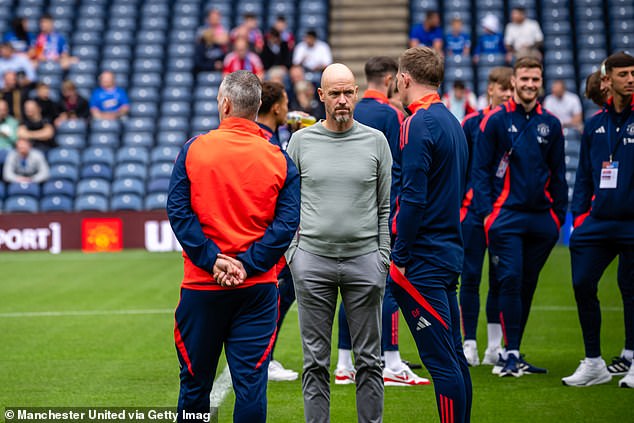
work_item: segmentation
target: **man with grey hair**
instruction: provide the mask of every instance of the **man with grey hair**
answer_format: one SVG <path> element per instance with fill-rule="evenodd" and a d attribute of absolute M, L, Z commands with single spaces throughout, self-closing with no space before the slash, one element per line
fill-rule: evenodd
<path fill-rule="evenodd" d="M 189 416 L 210 412 L 210 394 L 223 344 L 235 394 L 234 422 L 264 422 L 266 418 L 266 392 L 268 363 L 276 329 L 278 296 L 276 265 L 289 245 L 299 223 L 299 177 L 297 169 L 285 153 L 265 139 L 261 129 L 254 121 L 261 102 L 261 84 L 257 77 L 248 71 L 237 71 L 226 76 L 220 87 L 217 99 L 221 124 L 219 128 L 193 138 L 186 143 L 176 160 L 170 182 L 167 205 L 167 212 L 173 231 L 183 248 L 184 268 L 180 301 L 175 313 L 175 340 L 180 366 L 179 421 L 187 421 Z"/>
<path fill-rule="evenodd" d="M 389 261 L 390 241 L 388 226 L 392 158 L 387 140 L 381 132 L 352 120 L 358 89 L 351 70 L 342 64 L 332 64 L 324 70 L 318 95 L 325 106 L 327 120 L 294 133 L 287 151 L 299 169 L 301 184 L 301 205 L 300 230 L 286 256 L 295 282 L 304 359 L 302 382 L 306 422 L 330 422 L 330 359 L 332 327 L 339 291 L 347 313 L 355 359 L 358 422 L 381 422 L 383 409 L 383 380 L 380 360 L 381 328 L 381 307 Z"/>

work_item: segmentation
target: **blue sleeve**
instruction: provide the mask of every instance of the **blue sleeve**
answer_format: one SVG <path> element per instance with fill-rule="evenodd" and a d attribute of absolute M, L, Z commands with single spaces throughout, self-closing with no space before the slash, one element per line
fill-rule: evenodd
<path fill-rule="evenodd" d="M 59 52 L 58 52 L 60 55 L 69 53 L 69 49 L 68 44 L 65 38 L 66 37 L 64 37 L 60 35 L 59 38 Z"/>
<path fill-rule="evenodd" d="M 120 100 L 121 106 L 129 105 L 129 99 L 126 92 L 123 88 L 119 88 L 120 96 Z"/>
<path fill-rule="evenodd" d="M 554 135 L 553 142 L 548 159 L 548 165 L 551 173 L 549 187 L 548 189 L 553 200 L 553 209 L 561 225 L 563 225 L 568 204 L 568 187 L 565 178 L 565 173 L 566 169 L 565 162 L 565 146 L 563 132 L 559 122 L 555 120 L 555 125 L 553 125 Z"/>
<path fill-rule="evenodd" d="M 484 128 L 480 128 L 474 150 L 473 164 L 471 170 L 472 183 L 474 191 L 473 208 L 477 216 L 483 218 L 492 212 L 493 205 L 493 192 L 492 179 L 495 173 L 494 168 L 499 163 L 494 163 L 495 159 L 495 148 L 496 144 L 495 125 L 494 120 L 488 119 Z"/>
<path fill-rule="evenodd" d="M 503 37 L 500 36 L 499 39 L 499 53 L 501 54 L 505 54 L 506 52 L 506 46 L 505 46 Z"/>
<path fill-rule="evenodd" d="M 410 39 L 416 39 L 420 40 L 419 29 L 419 28 L 418 24 L 417 24 L 413 26 L 410 32 Z"/>
<path fill-rule="evenodd" d="M 98 101 L 98 95 L 99 89 L 96 89 L 92 92 L 89 103 L 90 108 L 96 108 L 100 109 L 100 105 Z"/>
<path fill-rule="evenodd" d="M 467 142 L 469 157 L 468 155 L 466 178 L 467 183 L 465 186 L 465 191 L 470 188 L 471 184 L 470 184 L 473 161 L 474 149 L 474 139 L 477 134 L 475 126 L 474 128 L 474 123 L 477 123 L 477 119 L 471 118 L 463 122 L 463 131 Z"/>
<path fill-rule="evenodd" d="M 411 250 L 417 236 L 427 204 L 427 195 L 428 175 L 432 161 L 432 155 L 433 141 L 426 127 L 412 127 L 408 133 L 412 134 L 406 142 L 402 151 L 401 160 L 401 191 L 399 199 L 399 211 L 396 218 L 397 234 L 392 253 L 393 262 L 398 266 L 406 266 L 411 258 Z"/>
<path fill-rule="evenodd" d="M 237 255 L 237 259 L 241 261 L 248 275 L 266 272 L 275 266 L 289 246 L 299 226 L 300 212 L 300 177 L 296 166 L 287 154 L 282 151 L 287 163 L 287 173 L 285 183 L 278 195 L 274 219 L 266 230 L 262 238 L 254 243 L 243 253 Z"/>
<path fill-rule="evenodd" d="M 590 210 L 591 206 L 592 197 L 594 193 L 594 184 L 592 178 L 592 166 L 590 154 L 590 134 L 595 128 L 587 122 L 585 126 L 581 141 L 579 163 L 577 169 L 574 190 L 571 207 L 571 211 L 574 219 Z"/>
<path fill-rule="evenodd" d="M 184 145 L 176 160 L 170 180 L 167 202 L 167 214 L 173 231 L 186 254 L 195 265 L 208 272 L 212 273 L 217 254 L 221 252 L 219 248 L 214 241 L 206 237 L 203 231 L 198 217 L 194 212 L 191 205 L 190 183 L 186 169 L 186 156 L 193 140 Z"/>

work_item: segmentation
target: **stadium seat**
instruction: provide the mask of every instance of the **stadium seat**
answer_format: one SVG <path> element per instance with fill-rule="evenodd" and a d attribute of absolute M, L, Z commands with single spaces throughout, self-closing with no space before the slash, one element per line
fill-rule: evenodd
<path fill-rule="evenodd" d="M 202 116 L 218 116 L 218 106 L 216 101 L 203 100 L 199 100 L 194 103 L 193 112 L 195 115 Z"/>
<path fill-rule="evenodd" d="M 187 101 L 191 99 L 191 94 L 187 88 L 178 86 L 174 86 L 170 87 L 166 87 L 163 91 L 162 96 L 163 101 Z"/>
<path fill-rule="evenodd" d="M 69 212 L 73 210 L 72 200 L 70 197 L 58 195 L 51 195 L 42 198 L 40 202 L 40 210 L 43 212 Z"/>
<path fill-rule="evenodd" d="M 4 211 L 7 213 L 38 213 L 38 200 L 32 197 L 24 196 L 9 196 L 4 203 Z"/>
<path fill-rule="evenodd" d="M 56 134 L 85 134 L 87 129 L 86 121 L 82 119 L 70 119 L 61 122 L 56 129 Z"/>
<path fill-rule="evenodd" d="M 160 73 L 156 72 L 151 73 L 147 73 L 137 74 L 135 73 L 132 78 L 132 85 L 135 87 L 149 87 L 160 88 L 162 83 L 162 79 Z"/>
<path fill-rule="evenodd" d="M 170 14 L 169 5 L 165 2 L 155 1 L 157 2 L 145 2 L 141 10 L 142 16 L 155 16 L 166 17 Z"/>
<path fill-rule="evenodd" d="M 138 45 L 135 52 L 135 57 L 143 59 L 157 59 L 161 60 L 164 55 L 164 50 L 162 45 L 158 44 L 144 44 L 142 45 Z"/>
<path fill-rule="evenodd" d="M 196 77 L 196 84 L 199 86 L 214 86 L 218 87 L 222 81 L 222 72 L 199 72 Z"/>
<path fill-rule="evenodd" d="M 134 62 L 133 68 L 135 73 L 142 72 L 163 72 L 163 64 L 161 59 L 137 58 Z"/>
<path fill-rule="evenodd" d="M 127 29 L 109 29 L 105 34 L 102 41 L 108 44 L 117 44 L 132 45 L 134 41 L 133 28 Z"/>
<path fill-rule="evenodd" d="M 160 120 L 159 125 L 159 132 L 168 131 L 187 131 L 189 127 L 189 123 L 187 119 L 182 117 L 175 116 L 173 117 L 165 117 Z"/>
<path fill-rule="evenodd" d="M 101 196 L 95 195 L 87 195 L 83 196 L 78 196 L 75 201 L 74 206 L 74 210 L 79 212 L 86 211 L 93 211 L 104 212 L 108 211 L 108 203 L 106 198 Z"/>
<path fill-rule="evenodd" d="M 150 166 L 149 176 L 151 180 L 162 178 L 170 178 L 173 166 L 173 164 L 169 163 L 157 163 Z"/>
<path fill-rule="evenodd" d="M 139 101 L 145 101 L 154 102 L 158 101 L 160 97 L 158 88 L 144 87 L 135 87 L 130 90 L 129 94 L 129 98 L 132 103 Z M 137 71 L 140 72 L 145 72 L 143 71 Z M 137 72 L 135 69 L 135 73 Z"/>
<path fill-rule="evenodd" d="M 57 147 L 53 149 L 48 152 L 48 161 L 49 165 L 64 164 L 68 164 L 76 166 L 80 163 L 80 157 L 78 149 Z"/>
<path fill-rule="evenodd" d="M 53 61 L 46 61 L 39 64 L 37 68 L 38 75 L 63 75 L 63 70 L 59 62 Z"/>
<path fill-rule="evenodd" d="M 113 196 L 110 207 L 114 211 L 138 211 L 143 209 L 143 204 L 142 197 L 132 194 L 122 194 Z"/>
<path fill-rule="evenodd" d="M 70 198 L 74 197 L 75 193 L 75 184 L 67 180 L 63 179 L 58 179 L 54 180 L 50 180 L 44 183 L 42 187 L 42 196 L 65 196 Z"/>
<path fill-rule="evenodd" d="M 133 102 L 130 107 L 130 115 L 132 118 L 143 117 L 150 117 L 154 118 L 154 117 L 158 116 L 158 108 L 155 102 Z"/>
<path fill-rule="evenodd" d="M 137 7 L 133 4 L 118 3 L 120 4 L 113 4 L 110 9 L 109 13 L 111 18 L 115 17 L 116 18 L 135 18 L 137 14 Z"/>
<path fill-rule="evenodd" d="M 169 58 L 167 62 L 167 71 L 174 71 L 191 72 L 193 68 L 194 63 L 192 58 L 176 57 L 178 58 Z"/>
<path fill-rule="evenodd" d="M 91 134 L 89 138 L 89 145 L 92 146 L 106 147 L 115 148 L 119 146 L 119 137 L 118 133 L 106 133 L 97 132 Z"/>
<path fill-rule="evenodd" d="M 125 133 L 123 137 L 123 146 L 136 147 L 149 148 L 153 147 L 154 143 L 154 137 L 153 133 L 149 129 L 144 131 L 130 131 Z"/>
<path fill-rule="evenodd" d="M 166 146 L 157 146 L 152 150 L 151 155 L 151 163 L 161 163 L 165 162 L 170 163 L 174 163 L 175 160 L 180 150 L 178 147 Z"/>
<path fill-rule="evenodd" d="M 124 146 L 117 151 L 116 158 L 116 163 L 137 163 L 143 165 L 147 165 L 149 161 L 149 156 L 146 148 L 131 146 Z"/>
<path fill-rule="evenodd" d="M 111 185 L 107 180 L 94 178 L 92 179 L 84 179 L 80 181 L 77 187 L 76 195 L 78 196 L 90 194 L 96 194 L 101 195 L 105 197 L 109 197 L 111 190 Z"/>
<path fill-rule="evenodd" d="M 117 165 L 115 169 L 115 178 L 118 179 L 132 178 L 136 178 L 140 180 L 145 181 L 147 173 L 147 169 L 145 165 L 142 165 L 138 163 L 123 163 Z"/>
<path fill-rule="evenodd" d="M 217 100 L 218 91 L 218 87 L 214 86 L 200 86 L 195 89 L 194 94 L 194 100 L 197 101 L 203 100 L 208 101 L 212 100 L 213 101 Z"/>
<path fill-rule="evenodd" d="M 186 16 L 177 16 L 179 17 L 175 17 L 172 23 L 173 24 L 173 28 L 177 30 L 191 28 L 196 26 L 198 22 L 197 18 L 196 17 Z"/>
<path fill-rule="evenodd" d="M 188 88 L 192 87 L 193 83 L 193 77 L 191 73 L 187 72 L 168 72 L 165 77 L 165 82 L 166 86 L 171 87 L 184 87 Z M 193 56 L 193 53 L 188 55 L 189 56 Z"/>
<path fill-rule="evenodd" d="M 180 148 L 188 139 L 187 132 L 185 131 L 170 131 L 166 132 L 159 132 L 157 142 L 158 145 L 169 145 L 176 146 Z"/>
<path fill-rule="evenodd" d="M 125 194 L 133 194 L 141 196 L 144 196 L 146 192 L 145 187 L 143 182 L 137 178 L 125 178 L 121 179 L 115 179 L 112 186 L 112 195 Z"/>
<path fill-rule="evenodd" d="M 104 164 L 112 167 L 114 163 L 114 154 L 112 148 L 98 146 L 90 147 L 83 151 L 82 156 L 82 164 L 86 165 L 91 164 Z"/>
<path fill-rule="evenodd" d="M 190 106 L 189 102 L 181 101 L 166 101 L 161 104 L 161 115 L 165 117 L 189 117 L 190 113 Z"/>
<path fill-rule="evenodd" d="M 109 30 L 134 31 L 136 24 L 136 19 L 132 16 L 128 17 L 118 17 L 115 19 L 110 19 L 108 27 Z"/>
<path fill-rule="evenodd" d="M 4 182 L 0 181 L 0 200 L 4 199 L 6 195 L 6 187 Z M 1 211 L 1 206 L 0 209 Z"/>
<path fill-rule="evenodd" d="M 136 42 L 140 44 L 164 44 L 166 39 L 165 31 L 160 30 L 140 30 L 137 34 L 136 38 Z"/>
<path fill-rule="evenodd" d="M 191 28 L 184 28 L 182 29 L 176 29 L 171 32 L 169 36 L 169 43 L 172 44 L 177 43 L 190 44 L 194 44 L 195 40 L 195 31 L 192 31 Z"/>
<path fill-rule="evenodd" d="M 112 180 L 112 167 L 102 164 L 92 164 L 90 165 L 86 165 L 81 167 L 80 175 L 82 179 L 91 178 L 98 178 L 108 180 Z"/>
<path fill-rule="evenodd" d="M 147 188 L 147 194 L 158 193 L 167 193 L 169 187 L 170 179 L 168 178 L 160 178 L 149 181 Z"/>
<path fill-rule="evenodd" d="M 73 183 L 77 181 L 79 177 L 78 168 L 77 166 L 65 164 L 58 165 L 50 166 L 50 172 L 49 177 L 51 180 L 60 179 L 67 180 Z"/>
<path fill-rule="evenodd" d="M 121 129 L 121 124 L 118 120 L 100 119 L 93 119 L 91 122 L 91 128 L 92 132 L 102 132 L 115 133 L 119 133 Z"/>
<path fill-rule="evenodd" d="M 167 193 L 154 193 L 146 196 L 144 204 L 144 209 L 149 210 L 165 210 L 167 201 Z"/>
<path fill-rule="evenodd" d="M 38 199 L 40 195 L 40 187 L 38 183 L 13 182 L 9 184 L 7 188 L 7 196 L 27 196 Z"/>

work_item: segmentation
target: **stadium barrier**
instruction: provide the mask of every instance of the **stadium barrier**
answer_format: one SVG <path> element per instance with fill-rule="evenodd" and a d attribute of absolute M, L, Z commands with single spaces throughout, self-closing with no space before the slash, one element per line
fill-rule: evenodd
<path fill-rule="evenodd" d="M 144 212 L 122 211 L 109 213 L 91 212 L 62 213 L 12 214 L 0 215 L 0 251 L 48 251 L 54 254 L 71 250 L 81 250 L 85 252 L 110 252 L 125 249 L 144 249 L 151 252 L 181 251 L 181 248 L 172 231 L 165 211 L 150 211 Z"/>

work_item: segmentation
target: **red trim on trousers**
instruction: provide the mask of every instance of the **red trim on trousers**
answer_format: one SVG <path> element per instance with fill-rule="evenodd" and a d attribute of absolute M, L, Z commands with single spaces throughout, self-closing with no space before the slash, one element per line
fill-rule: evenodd
<path fill-rule="evenodd" d="M 504 317 L 502 312 L 499 313 L 500 318 L 500 322 L 505 346 L 508 345 L 507 334 L 505 325 L 504 321 Z"/>
<path fill-rule="evenodd" d="M 192 364 L 185 346 L 179 329 L 178 327 L 178 323 L 175 321 L 174 335 L 177 348 L 181 355 L 186 365 L 191 376 L 195 376 L 192 368 Z"/>

